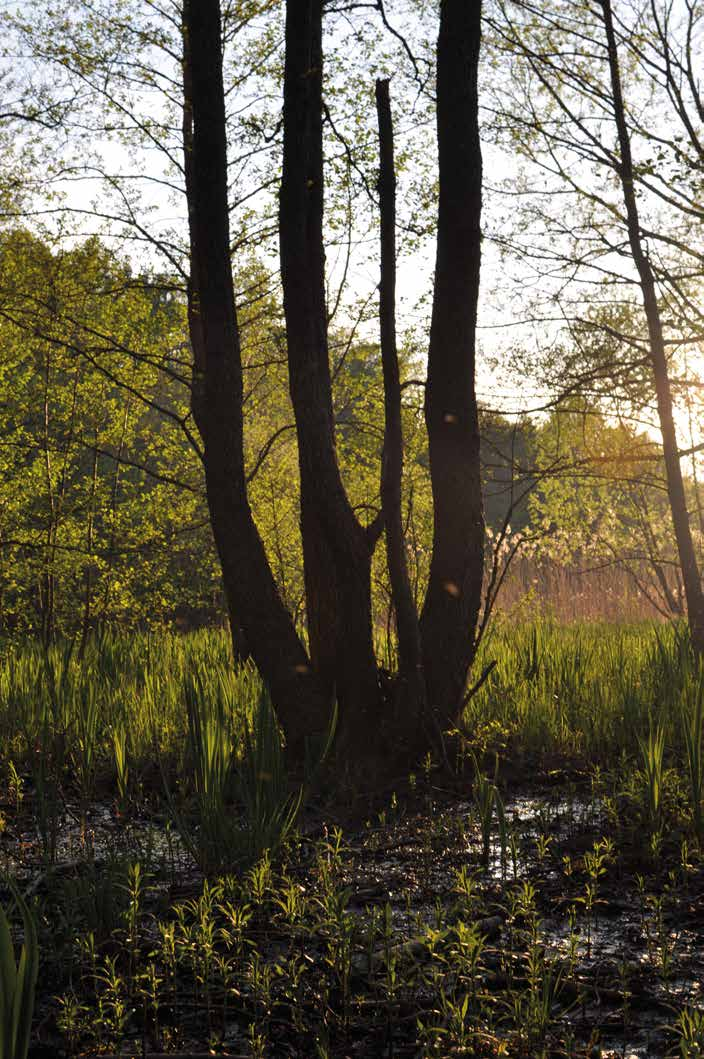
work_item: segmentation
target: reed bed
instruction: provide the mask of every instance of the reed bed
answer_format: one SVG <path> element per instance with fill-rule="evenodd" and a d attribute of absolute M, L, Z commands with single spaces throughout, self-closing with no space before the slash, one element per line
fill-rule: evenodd
<path fill-rule="evenodd" d="M 171 784 L 187 775 L 202 787 L 204 769 L 224 788 L 231 755 L 242 757 L 263 705 L 261 680 L 251 667 L 233 668 L 228 635 L 214 628 L 183 635 L 167 631 L 145 634 L 109 633 L 92 642 L 81 658 L 69 642 L 45 649 L 37 643 L 6 644 L 0 662 L 0 738 L 5 768 L 31 775 L 38 788 L 49 783 L 48 773 L 67 775 L 84 805 L 105 785 L 124 802 L 139 783 L 159 770 Z M 636 761 L 641 741 L 655 724 L 662 729 L 668 753 L 692 761 L 692 769 L 699 770 L 691 727 L 696 722 L 702 679 L 691 652 L 685 626 L 651 621 L 617 625 L 603 622 L 559 623 L 546 619 L 520 623 L 499 615 L 482 643 L 472 679 L 491 666 L 491 672 L 465 710 L 462 729 L 474 748 L 510 746 L 515 754 L 557 756 L 609 764 L 625 754 Z"/>
<path fill-rule="evenodd" d="M 655 724 L 661 728 L 670 754 L 684 760 L 687 728 L 700 688 L 699 666 L 693 658 L 685 625 L 650 622 L 614 625 L 602 622 L 562 624 L 547 620 L 521 624 L 498 620 L 482 645 L 475 671 L 494 665 L 490 675 L 466 708 L 463 728 L 473 746 L 498 743 L 519 755 L 541 755 L 609 766 L 624 756 L 635 761 L 639 757 L 641 740 Z"/>
<path fill-rule="evenodd" d="M 700 964 L 693 958 L 703 937 L 693 896 L 704 886 L 704 669 L 693 656 L 685 627 L 649 621 L 630 624 L 519 622 L 498 616 L 483 642 L 472 679 L 487 675 L 469 702 L 445 761 L 429 756 L 350 840 L 332 826 L 300 828 L 299 811 L 306 793 L 285 774 L 280 735 L 268 697 L 251 667 L 233 668 L 228 638 L 221 631 L 102 635 L 80 655 L 69 641 L 46 650 L 31 642 L 5 645 L 0 664 L 0 834 L 7 827 L 0 854 L 17 881 L 0 887 L 0 991 L 18 1029 L 2 1055 L 25 1059 L 39 961 L 34 1030 L 58 1056 L 195 1054 L 347 1056 L 359 1045 L 368 1054 L 421 1055 L 587 1056 L 618 1022 L 620 1055 L 635 1033 L 656 1040 L 657 1055 L 701 1056 L 704 1038 Z M 62 831 L 81 827 L 74 856 L 61 847 Z M 102 811 L 106 841 L 99 851 L 90 836 Z M 631 1011 L 636 994 L 653 1015 Z M 672 941 L 680 935 L 693 938 L 690 948 Z M 611 935 L 620 939 L 616 963 Z"/>
<path fill-rule="evenodd" d="M 633 623 L 643 621 L 666 621 L 676 616 L 670 604 L 682 605 L 682 588 L 675 580 L 672 569 L 660 569 L 661 577 L 666 578 L 670 599 L 663 597 L 661 587 L 651 567 L 642 561 L 635 561 L 620 565 L 606 559 L 587 561 L 580 565 L 563 563 L 555 559 L 520 556 L 514 559 L 503 583 L 497 603 L 500 612 L 520 622 L 538 615 L 562 623 L 583 622 Z"/>

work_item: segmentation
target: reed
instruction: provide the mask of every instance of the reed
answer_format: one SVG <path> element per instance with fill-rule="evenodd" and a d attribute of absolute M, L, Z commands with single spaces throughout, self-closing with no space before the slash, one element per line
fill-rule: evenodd
<path fill-rule="evenodd" d="M 0 906 L 0 1059 L 26 1059 L 29 1049 L 32 1019 L 39 961 L 39 952 L 36 928 L 32 915 L 14 883 L 8 882 L 14 902 L 21 915 L 24 931 L 24 938 L 18 963 L 15 959 L 15 953 L 9 921 L 5 912 Z"/>
<path fill-rule="evenodd" d="M 641 738 L 640 745 L 644 777 L 644 789 L 646 813 L 651 832 L 655 833 L 660 830 L 662 801 L 664 766 L 665 734 L 663 727 L 659 725 L 651 726 L 646 740 Z"/>

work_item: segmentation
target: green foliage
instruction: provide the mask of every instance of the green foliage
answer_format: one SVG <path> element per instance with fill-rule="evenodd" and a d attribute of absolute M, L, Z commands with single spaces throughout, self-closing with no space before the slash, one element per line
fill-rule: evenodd
<path fill-rule="evenodd" d="M 47 236 L 19 229 L 5 232 L 0 240 L 0 331 L 4 352 L 0 373 L 0 431 L 7 440 L 0 450 L 0 618 L 5 633 L 36 632 L 49 644 L 58 635 L 77 635 L 79 651 L 89 632 L 117 623 L 134 628 L 167 623 L 193 624 L 224 619 L 221 586 L 189 408 L 189 373 L 182 355 L 187 335 L 184 301 L 167 276 L 135 273 L 133 266 L 93 238 L 66 249 Z M 652 487 L 654 442 L 626 427 L 616 427 L 575 399 L 539 426 L 528 419 L 513 423 L 487 411 L 481 417 L 485 502 L 489 541 L 504 558 L 517 545 L 535 557 L 580 564 L 614 562 L 629 570 L 653 606 L 671 614 L 682 605 L 664 493 Z M 244 263 L 238 282 L 252 293 L 240 308 L 243 364 L 247 389 L 245 440 L 250 502 L 282 596 L 300 627 L 305 618 L 296 452 L 284 354 L 281 306 L 267 288 L 267 274 L 254 258 Z M 383 428 L 383 397 L 378 346 L 368 341 L 353 341 L 343 329 L 331 335 L 339 460 L 350 499 L 364 522 L 377 515 Z M 403 506 L 412 590 L 421 608 L 433 533 L 425 431 L 415 391 L 405 388 L 402 411 L 405 443 Z M 374 619 L 382 664 L 393 670 L 395 651 L 388 575 L 382 547 L 373 556 Z M 400 351 L 402 380 L 417 376 L 419 354 L 411 339 Z M 512 504 L 506 538 L 498 538 Z"/>
<path fill-rule="evenodd" d="M 22 229 L 0 237 L 0 337 L 2 341 L 0 431 L 7 442 L 0 449 L 0 532 L 4 541 L 0 567 L 0 597 L 4 630 L 39 632 L 48 644 L 57 633 L 83 633 L 114 621 L 157 623 L 189 603 L 211 599 L 217 580 L 201 495 L 201 470 L 177 422 L 188 413 L 188 393 L 177 353 L 185 325 L 182 303 L 164 291 L 157 276 L 134 276 L 131 267 L 93 238 L 66 251 Z"/>
<path fill-rule="evenodd" d="M 260 710 L 261 683 L 249 666 L 234 672 L 229 637 L 220 629 L 183 635 L 166 632 L 104 634 L 88 641 L 82 658 L 68 641 L 46 650 L 36 642 L 6 644 L 0 662 L 0 739 L 18 773 L 29 770 L 49 809 L 66 783 L 86 799 L 106 771 L 116 785 L 127 766 L 130 797 L 134 798 L 158 757 L 168 774 L 180 775 L 186 795 L 189 775 L 195 778 L 189 797 L 200 789 L 204 798 L 239 798 L 256 807 L 255 771 L 272 773 L 272 795 L 283 781 L 275 761 L 240 776 L 236 767 L 245 749 L 273 754 L 276 741 L 265 709 Z M 477 659 L 477 670 L 496 662 L 487 680 L 466 706 L 462 730 L 478 757 L 484 749 L 513 752 L 520 758 L 565 756 L 577 762 L 617 763 L 624 752 L 634 760 L 640 759 L 640 743 L 651 722 L 663 728 L 668 751 L 687 761 L 687 729 L 696 706 L 699 678 L 684 627 L 655 625 L 611 626 L 592 624 L 561 626 L 543 621 L 518 626 L 497 620 Z M 171 783 L 174 795 L 180 797 L 179 786 Z"/>
<path fill-rule="evenodd" d="M 680 1012 L 674 1028 L 678 1038 L 679 1052 L 680 1059 L 700 1059 L 704 1054 L 704 1012 L 695 1007 L 688 1006 Z"/>
<path fill-rule="evenodd" d="M 664 728 L 667 745 L 681 752 L 683 743 L 681 716 L 683 696 L 691 695 L 697 681 L 686 626 L 645 623 L 626 625 L 583 623 L 566 626 L 544 621 L 516 625 L 498 620 L 477 658 L 477 670 L 483 669 L 490 660 L 497 663 L 486 682 L 467 705 L 463 727 L 470 744 L 480 748 L 514 748 L 519 756 L 567 756 L 576 761 L 616 762 L 623 752 L 634 758 L 640 757 L 640 743 L 651 722 Z"/>

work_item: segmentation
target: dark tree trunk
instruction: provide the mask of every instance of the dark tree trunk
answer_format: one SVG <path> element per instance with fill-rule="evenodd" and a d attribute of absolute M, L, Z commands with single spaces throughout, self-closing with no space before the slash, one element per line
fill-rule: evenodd
<path fill-rule="evenodd" d="M 380 162 L 378 186 L 380 210 L 381 259 L 380 298 L 380 338 L 384 384 L 385 428 L 381 485 L 381 495 L 387 558 L 398 642 L 400 692 L 398 698 L 410 715 L 403 720 L 420 727 L 425 697 L 419 622 L 408 573 L 402 514 L 403 437 L 401 411 L 401 394 L 396 335 L 396 185 L 394 139 L 388 80 L 376 80 L 376 101 L 379 131 Z"/>
<path fill-rule="evenodd" d="M 193 16 L 188 13 L 192 0 L 184 0 L 183 7 L 184 30 L 183 37 L 183 90 L 182 135 L 184 155 L 184 175 L 189 223 L 190 271 L 187 293 L 187 310 L 190 340 L 194 361 L 191 401 L 192 409 L 197 424 L 204 411 L 205 359 L 204 335 L 200 310 L 197 276 L 198 250 L 196 243 L 196 227 L 194 187 L 193 122 L 193 89 L 191 51 L 189 34 L 185 30 L 187 20 Z M 250 656 L 240 616 L 234 609 L 235 605 L 233 596 L 226 588 L 225 592 L 234 661 L 238 665 L 243 664 Z"/>
<path fill-rule="evenodd" d="M 385 454 L 382 485 L 383 518 L 374 529 L 361 526 L 345 492 L 337 459 L 328 345 L 323 232 L 322 0 L 287 0 L 284 85 L 284 152 L 280 207 L 281 264 L 287 332 L 290 388 L 296 421 L 301 487 L 301 517 L 311 664 L 281 600 L 248 504 L 244 467 L 241 358 L 229 250 L 226 129 L 218 0 L 186 0 L 184 7 L 184 146 L 192 263 L 188 318 L 194 354 L 193 412 L 202 437 L 208 501 L 236 643 L 241 628 L 248 649 L 268 685 L 289 742 L 301 751 L 306 735 L 325 731 L 334 692 L 340 704 L 340 733 L 353 765 L 369 755 L 381 703 L 371 625 L 371 556 L 383 520 L 398 623 L 402 677 L 410 674 L 420 687 L 408 730 L 418 729 L 407 745 L 420 750 L 429 728 L 434 734 L 456 718 L 471 660 L 482 585 L 483 537 L 474 359 L 480 259 L 481 164 L 477 107 L 477 69 L 480 39 L 480 2 L 442 0 L 438 61 L 438 127 L 440 190 L 437 258 L 426 399 L 435 524 L 429 586 L 419 627 L 408 583 L 401 518 L 402 437 L 400 391 L 394 320 L 395 260 L 395 192 L 392 131 L 386 87 L 378 86 L 381 155 L 382 243 L 381 323 L 386 404 Z M 421 727 L 422 675 L 435 722 Z"/>
<path fill-rule="evenodd" d="M 618 136 L 620 155 L 619 175 L 625 206 L 630 250 L 638 274 L 648 331 L 651 360 L 663 446 L 668 494 L 685 592 L 692 643 L 697 653 L 704 653 L 704 596 L 691 531 L 673 414 L 673 405 L 661 318 L 653 270 L 642 240 L 635 188 L 631 147 L 623 99 L 618 56 L 610 0 L 601 0 L 607 45 L 614 117 Z"/>
<path fill-rule="evenodd" d="M 484 538 L 479 452 L 479 432 L 475 385 L 475 344 L 480 272 L 482 165 L 478 118 L 478 66 L 481 32 L 481 0 L 442 0 L 437 59 L 437 125 L 439 160 L 439 204 L 436 266 L 425 403 L 433 497 L 434 529 L 429 582 L 421 618 L 423 660 L 429 708 L 437 727 L 443 728 L 456 719 L 474 652 L 474 634 L 481 600 Z"/>
<path fill-rule="evenodd" d="M 203 442 L 207 497 L 230 613 L 245 633 L 248 649 L 267 685 L 292 752 L 302 753 L 305 736 L 323 733 L 328 725 L 331 703 L 323 695 L 291 619 L 280 598 L 248 501 L 244 466 L 241 356 L 229 248 L 226 124 L 222 71 L 220 0 L 188 0 L 184 5 L 184 85 L 187 102 L 184 112 L 185 149 L 192 261 L 189 315 L 195 362 L 193 411 Z"/>
<path fill-rule="evenodd" d="M 94 526 L 95 520 L 95 506 L 98 476 L 98 448 L 99 438 L 98 433 L 96 429 L 92 465 L 91 484 L 87 518 L 86 549 L 86 559 L 84 571 L 84 597 L 80 641 L 78 651 L 78 658 L 83 660 L 88 643 L 91 627 L 93 595 L 93 579 L 92 575 Z"/>
<path fill-rule="evenodd" d="M 359 523 L 346 495 L 337 460 L 328 347 L 323 230 L 324 205 L 322 99 L 322 0 L 287 0 L 283 122 L 284 134 L 282 185 L 280 195 L 280 236 L 281 266 L 288 345 L 289 382 L 297 429 L 301 496 L 301 515 L 307 614 L 312 662 L 326 689 L 337 694 L 340 707 L 340 733 L 345 743 L 368 747 L 369 722 L 378 717 L 378 685 L 371 624 L 371 558 L 374 541 L 371 534 Z"/>

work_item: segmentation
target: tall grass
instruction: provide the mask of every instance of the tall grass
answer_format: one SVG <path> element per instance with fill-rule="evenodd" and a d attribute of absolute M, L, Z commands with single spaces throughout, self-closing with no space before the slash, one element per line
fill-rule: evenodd
<path fill-rule="evenodd" d="M 236 675 L 229 669 L 220 671 L 217 682 L 200 662 L 187 677 L 184 688 L 187 720 L 187 774 L 193 777 L 193 793 L 180 804 L 167 786 L 168 798 L 174 820 L 185 844 L 205 872 L 228 870 L 237 865 L 253 864 L 266 852 L 273 852 L 286 840 L 294 825 L 302 800 L 302 790 L 292 793 L 284 764 L 281 738 L 271 702 L 252 670 L 246 668 Z"/>
<path fill-rule="evenodd" d="M 666 744 L 677 754 L 683 754 L 682 707 L 699 678 L 685 627 L 648 622 L 625 626 L 585 622 L 567 625 L 541 620 L 523 625 L 497 621 L 484 642 L 475 666 L 478 672 L 491 661 L 497 663 L 489 678 L 468 704 L 464 719 L 465 732 L 474 744 L 502 745 L 521 755 L 557 756 L 584 762 L 616 763 L 624 753 L 634 760 L 640 759 L 640 741 L 650 729 L 651 721 L 663 729 Z"/>
<path fill-rule="evenodd" d="M 200 804 L 204 816 L 217 820 L 234 800 L 266 832 L 266 820 L 282 802 L 282 782 L 275 754 L 280 748 L 271 715 L 262 707 L 261 682 L 249 667 L 234 671 L 228 637 L 218 629 L 183 635 L 169 633 L 105 634 L 88 645 L 81 659 L 68 643 L 45 651 L 38 643 L 8 644 L 0 658 L 0 742 L 17 771 L 31 772 L 47 861 L 54 857 L 58 816 L 66 794 L 87 808 L 92 798 L 117 789 L 120 804 L 140 790 L 161 791 L 158 761 L 175 795 Z M 652 622 L 624 625 L 585 622 L 564 626 L 548 620 L 515 625 L 498 617 L 482 644 L 476 673 L 493 661 L 495 667 L 467 706 L 462 725 L 472 747 L 480 752 L 484 746 L 521 757 L 616 764 L 624 753 L 639 768 L 641 742 L 653 725 L 662 729 L 668 754 L 681 761 L 690 778 L 693 817 L 700 832 L 704 826 L 704 765 L 701 759 L 702 715 L 700 679 L 684 627 Z M 222 842 L 216 827 L 208 842 L 215 848 Z M 176 778 L 194 778 L 179 792 Z M 267 746 L 268 766 L 256 760 Z"/>
<path fill-rule="evenodd" d="M 81 660 L 70 643 L 51 647 L 48 652 L 37 642 L 5 644 L 0 661 L 0 740 L 13 760 L 26 759 L 34 753 L 62 749 L 86 789 L 92 786 L 95 771 L 114 759 L 113 731 L 127 729 L 133 769 L 152 763 L 155 738 L 160 755 L 177 758 L 183 754 L 185 733 L 184 697 L 193 673 L 201 670 L 209 695 L 231 668 L 229 639 L 219 630 L 207 630 L 185 636 L 169 633 L 106 633 L 88 645 Z M 238 676 L 238 699 L 250 713 L 256 699 L 251 672 Z"/>

